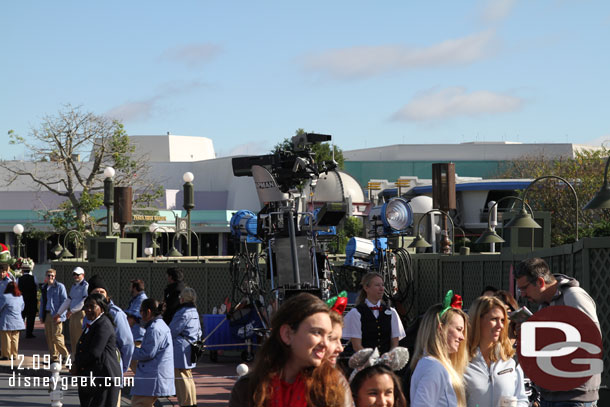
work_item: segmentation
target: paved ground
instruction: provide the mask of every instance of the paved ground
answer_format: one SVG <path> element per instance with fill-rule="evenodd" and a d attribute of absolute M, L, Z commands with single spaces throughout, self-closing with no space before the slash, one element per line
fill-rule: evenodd
<path fill-rule="evenodd" d="M 20 357 L 14 361 L 0 361 L 0 404 L 8 406 L 47 406 L 51 405 L 48 388 L 42 385 L 46 377 L 50 377 L 50 371 L 45 370 L 45 354 L 48 354 L 44 333 L 43 325 L 37 320 L 34 333 L 36 338 L 26 340 L 23 331 L 20 338 L 19 351 Z M 198 406 L 227 406 L 231 389 L 236 379 L 236 366 L 241 363 L 239 351 L 228 351 L 223 354 L 220 350 L 217 363 L 211 363 L 207 354 L 193 371 L 197 389 Z M 63 394 L 63 406 L 79 406 L 76 389 L 67 382 L 63 382 L 67 384 L 67 389 Z M 173 397 L 159 401 L 161 406 L 178 406 L 177 399 Z M 130 406 L 129 398 L 126 393 L 122 399 L 121 406 Z M 65 368 L 61 373 L 62 380 L 69 380 L 69 374 Z M 133 376 L 129 370 L 127 376 Z"/>

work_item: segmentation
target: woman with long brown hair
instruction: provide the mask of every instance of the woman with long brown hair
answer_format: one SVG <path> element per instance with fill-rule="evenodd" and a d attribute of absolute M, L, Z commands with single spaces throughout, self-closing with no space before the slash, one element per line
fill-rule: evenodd
<path fill-rule="evenodd" d="M 287 299 L 273 316 L 271 322 L 271 333 L 257 353 L 253 368 L 249 374 L 241 378 L 235 385 L 232 391 L 229 406 L 275 407 L 286 406 L 304 407 L 309 405 L 322 406 L 343 406 L 345 397 L 344 388 L 335 374 L 329 374 L 325 380 L 327 389 L 323 394 L 312 394 L 312 372 L 322 364 L 327 352 L 327 343 L 332 330 L 328 307 L 322 300 L 310 294 L 302 293 Z"/>

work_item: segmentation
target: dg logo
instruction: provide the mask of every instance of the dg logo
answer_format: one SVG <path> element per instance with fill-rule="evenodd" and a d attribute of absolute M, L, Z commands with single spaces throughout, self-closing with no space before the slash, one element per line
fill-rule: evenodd
<path fill-rule="evenodd" d="M 518 347 L 519 361 L 526 375 L 536 384 L 548 390 L 555 391 L 565 391 L 573 389 L 584 383 L 593 375 L 603 372 L 602 340 L 600 330 L 593 321 L 583 312 L 575 308 L 566 306 L 550 306 L 537 312 L 521 325 Z"/>

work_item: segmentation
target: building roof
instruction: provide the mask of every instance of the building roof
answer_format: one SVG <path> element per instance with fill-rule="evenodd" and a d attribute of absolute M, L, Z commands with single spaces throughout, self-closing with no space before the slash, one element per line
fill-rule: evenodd
<path fill-rule="evenodd" d="M 342 153 L 346 161 L 435 161 L 439 162 L 452 161 L 501 161 L 512 160 L 528 156 L 543 156 L 547 158 L 574 158 L 577 151 L 588 150 L 599 150 L 601 147 L 574 144 L 570 143 L 546 143 L 542 144 L 534 143 L 499 142 L 469 142 L 456 144 L 401 144 L 363 149 L 347 150 Z"/>

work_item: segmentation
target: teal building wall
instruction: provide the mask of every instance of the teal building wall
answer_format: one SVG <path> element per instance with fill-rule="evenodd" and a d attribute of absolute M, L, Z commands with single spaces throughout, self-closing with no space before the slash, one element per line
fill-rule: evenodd
<path fill-rule="evenodd" d="M 364 189 L 370 179 L 386 179 L 389 181 L 395 181 L 401 176 L 416 176 L 422 179 L 432 179 L 432 164 L 439 161 L 345 161 L 345 171 L 358 180 L 358 181 Z M 496 178 L 503 170 L 508 162 L 506 161 L 454 161 L 456 173 L 460 176 L 469 177 Z"/>

